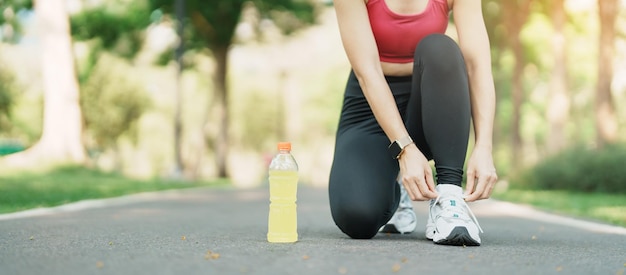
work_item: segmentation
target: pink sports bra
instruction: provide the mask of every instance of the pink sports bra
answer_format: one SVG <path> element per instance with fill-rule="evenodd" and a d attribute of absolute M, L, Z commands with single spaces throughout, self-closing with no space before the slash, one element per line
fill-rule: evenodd
<path fill-rule="evenodd" d="M 412 62 L 415 48 L 422 38 L 434 33 L 444 33 L 448 24 L 448 16 L 449 12 L 446 0 L 428 0 L 425 10 L 420 13 L 409 15 L 403 15 L 395 13 L 391 11 L 384 0 L 370 0 L 366 3 L 371 26 L 378 48 L 380 60 L 384 62 L 397 63 L 407 63 Z"/>

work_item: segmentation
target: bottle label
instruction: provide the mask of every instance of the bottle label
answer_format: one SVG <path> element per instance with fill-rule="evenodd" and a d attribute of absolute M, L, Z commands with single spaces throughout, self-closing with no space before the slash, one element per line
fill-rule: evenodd
<path fill-rule="evenodd" d="M 268 223 L 268 232 L 267 237 L 269 242 L 296 242 L 298 237 L 297 230 L 297 219 L 296 202 L 298 175 L 297 171 L 274 171 L 269 171 L 270 193 L 270 207 Z"/>

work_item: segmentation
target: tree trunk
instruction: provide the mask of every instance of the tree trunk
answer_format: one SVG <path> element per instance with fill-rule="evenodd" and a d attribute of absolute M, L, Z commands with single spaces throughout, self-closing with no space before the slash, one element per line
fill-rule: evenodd
<path fill-rule="evenodd" d="M 79 92 L 73 60 L 69 22 L 65 0 L 40 0 L 35 2 L 35 11 L 37 16 L 42 48 L 42 72 L 44 96 L 43 128 L 41 137 L 37 144 L 26 151 L 10 156 L 5 160 L 7 164 L 20 166 L 41 165 L 51 165 L 63 163 L 82 163 L 86 157 L 82 140 L 82 121 L 79 103 Z"/>
<path fill-rule="evenodd" d="M 597 139 L 598 146 L 602 147 L 607 143 L 615 142 L 618 137 L 618 125 L 611 90 L 611 85 L 613 77 L 613 58 L 615 47 L 615 25 L 616 19 L 619 9 L 617 0 L 598 0 L 600 26 L 599 47 L 598 70 L 598 75 L 596 91 L 595 116 Z"/>
<path fill-rule="evenodd" d="M 566 40 L 564 32 L 564 28 L 566 21 L 566 17 L 563 0 L 554 0 L 552 8 L 552 20 L 554 31 L 552 41 L 554 63 L 551 81 L 551 91 L 547 114 L 550 127 L 549 132 L 547 148 L 549 153 L 554 153 L 559 151 L 564 148 L 567 144 L 566 140 L 565 125 L 569 116 L 569 106 L 570 104 L 567 91 L 567 85 L 566 46 Z"/>
<path fill-rule="evenodd" d="M 211 48 L 216 62 L 216 71 L 215 71 L 213 84 L 214 88 L 214 99 L 212 102 L 212 112 L 215 116 L 218 124 L 217 132 L 214 141 L 215 158 L 218 177 L 228 177 L 227 165 L 228 151 L 228 143 L 229 137 L 228 133 L 229 125 L 228 104 L 227 83 L 227 66 L 228 46 L 219 46 Z M 205 136 L 205 140 L 211 140 L 211 138 Z"/>
<path fill-rule="evenodd" d="M 184 27 L 183 21 L 185 14 L 185 0 L 176 0 L 175 5 L 175 9 L 177 21 L 177 27 L 176 27 L 178 39 L 178 44 L 175 53 L 175 57 L 177 66 L 176 79 L 175 104 L 174 127 L 174 150 L 175 166 L 173 174 L 173 178 L 182 178 L 183 171 L 185 169 L 182 158 L 182 105 L 182 75 L 184 67 L 183 65 L 184 41 L 183 37 Z"/>
<path fill-rule="evenodd" d="M 521 155 L 523 144 L 521 136 L 521 109 L 524 99 L 523 76 L 523 71 L 525 63 L 523 48 L 518 38 L 516 43 L 515 41 L 513 45 L 513 50 L 515 58 L 515 63 L 512 78 L 512 101 L 513 105 L 512 126 L 512 159 L 513 167 L 520 167 Z"/>
<path fill-rule="evenodd" d="M 523 72 L 526 62 L 523 45 L 520 39 L 520 34 L 530 12 L 530 1 L 524 0 L 521 1 L 515 0 L 504 1 L 506 18 L 505 24 L 510 32 L 508 36 L 508 42 L 513 52 L 515 58 L 515 62 L 512 74 L 512 97 L 513 111 L 511 127 L 512 156 L 511 154 L 512 167 L 520 167 L 521 153 L 523 150 L 523 142 L 521 136 L 521 108 L 524 101 Z"/>

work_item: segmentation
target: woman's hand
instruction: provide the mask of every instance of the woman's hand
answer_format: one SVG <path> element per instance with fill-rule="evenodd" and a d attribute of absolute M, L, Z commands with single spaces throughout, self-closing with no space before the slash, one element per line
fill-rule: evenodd
<path fill-rule="evenodd" d="M 404 151 L 398 160 L 399 162 L 401 177 L 402 175 L 401 181 L 407 191 L 410 198 L 414 201 L 423 201 L 437 198 L 438 195 L 435 189 L 435 186 L 432 171 L 427 159 L 419 150 L 415 144 L 409 144 L 404 150 Z"/>
<path fill-rule="evenodd" d="M 491 150 L 483 147 L 475 147 L 468 162 L 467 173 L 467 179 L 465 195 L 466 195 L 465 200 L 469 202 L 489 198 L 498 178 L 492 157 Z"/>

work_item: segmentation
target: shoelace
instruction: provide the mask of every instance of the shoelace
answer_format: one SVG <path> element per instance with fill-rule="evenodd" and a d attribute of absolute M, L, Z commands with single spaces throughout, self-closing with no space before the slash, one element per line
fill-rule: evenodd
<path fill-rule="evenodd" d="M 459 196 L 445 194 L 445 197 L 453 197 L 458 199 L 460 206 L 464 207 L 470 215 L 470 216 L 472 220 L 477 226 L 480 232 L 483 233 L 483 231 L 477 219 L 465 201 L 463 197 L 459 197 Z M 436 205 L 440 201 L 443 196 L 440 194 L 435 200 L 433 204 L 434 205 Z M 431 219 L 433 217 L 432 212 L 433 207 L 431 207 L 430 210 L 431 211 L 430 215 Z M 443 210 L 446 211 L 444 210 L 450 211 L 449 207 Z M 459 205 L 456 206 L 459 207 Z"/>

